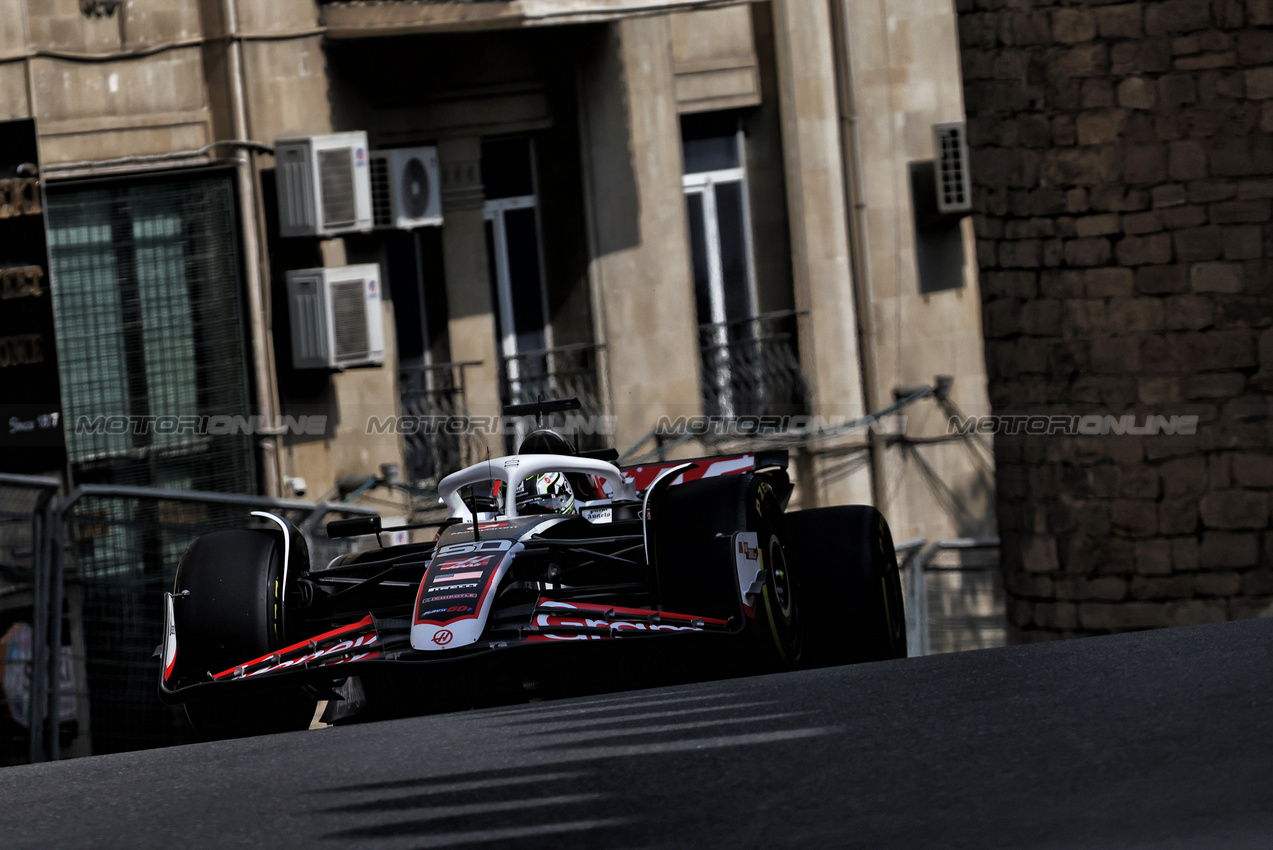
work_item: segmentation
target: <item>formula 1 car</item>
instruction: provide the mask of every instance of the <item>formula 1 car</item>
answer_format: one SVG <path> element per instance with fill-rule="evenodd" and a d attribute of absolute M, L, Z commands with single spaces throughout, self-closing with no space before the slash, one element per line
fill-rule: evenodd
<path fill-rule="evenodd" d="M 516 454 L 481 462 L 443 478 L 438 490 L 448 512 L 434 540 L 346 554 L 325 565 L 310 565 L 304 537 L 284 518 L 256 512 L 267 527 L 209 532 L 192 543 L 179 562 L 173 593 L 166 593 L 159 695 L 167 703 L 182 703 L 199 735 L 214 739 L 307 727 L 320 699 L 329 701 L 323 719 L 341 723 L 528 699 L 538 692 L 583 693 L 694 678 L 904 657 L 907 651 L 900 578 L 888 524 L 872 506 L 850 506 L 783 512 L 792 491 L 785 450 L 620 467 L 614 450 L 578 453 L 562 435 L 541 428 L 525 438 Z M 378 516 L 329 522 L 329 537 L 381 534 Z M 574 399 L 506 408 L 507 415 L 539 414 L 573 408 Z"/>

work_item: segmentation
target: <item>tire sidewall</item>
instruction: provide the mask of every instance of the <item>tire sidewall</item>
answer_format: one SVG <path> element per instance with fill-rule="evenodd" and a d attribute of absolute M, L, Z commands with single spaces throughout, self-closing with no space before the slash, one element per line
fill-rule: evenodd
<path fill-rule="evenodd" d="M 810 666 L 817 666 L 887 660 L 907 655 L 903 594 L 891 533 L 881 513 L 872 506 L 858 505 L 810 509 L 786 515 L 791 532 L 790 560 L 794 560 L 801 583 L 800 599 L 804 600 L 805 659 Z"/>
<path fill-rule="evenodd" d="M 879 591 L 883 599 L 884 622 L 882 626 L 885 640 L 880 652 L 887 658 L 903 658 L 907 656 L 906 629 L 900 571 L 890 530 L 884 518 L 878 511 L 874 511 L 874 527 L 871 532 L 870 538 L 873 552 L 879 557 L 872 572 L 879 577 L 880 587 Z"/>
<path fill-rule="evenodd" d="M 238 663 L 255 658 L 285 645 L 282 624 L 281 548 L 273 533 L 247 529 L 211 533 L 196 539 L 182 556 L 173 587 L 178 600 L 175 610 L 180 647 L 177 669 L 196 676 L 209 672 L 218 672 Z"/>
<path fill-rule="evenodd" d="M 282 544 L 273 531 L 244 530 L 213 532 L 197 539 L 185 552 L 178 567 L 174 590 L 178 598 L 174 610 L 179 641 L 176 674 L 200 679 L 283 647 L 288 639 L 283 630 Z M 306 729 L 317 704 L 301 687 L 289 686 L 273 691 L 244 694 L 232 693 L 186 703 L 185 711 L 200 738 L 211 740 Z"/>

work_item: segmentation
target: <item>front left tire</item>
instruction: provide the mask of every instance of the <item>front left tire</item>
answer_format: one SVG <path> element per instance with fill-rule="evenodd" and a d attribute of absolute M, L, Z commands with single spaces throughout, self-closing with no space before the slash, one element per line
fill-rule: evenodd
<path fill-rule="evenodd" d="M 174 586 L 176 619 L 179 644 L 176 675 L 202 679 L 287 645 L 283 627 L 283 550 L 278 534 L 265 531 L 240 529 L 213 532 L 199 537 L 181 557 Z M 197 734 L 204 739 L 221 739 L 307 729 L 316 708 L 316 701 L 298 686 L 273 691 L 198 699 L 185 703 L 187 715 Z"/>

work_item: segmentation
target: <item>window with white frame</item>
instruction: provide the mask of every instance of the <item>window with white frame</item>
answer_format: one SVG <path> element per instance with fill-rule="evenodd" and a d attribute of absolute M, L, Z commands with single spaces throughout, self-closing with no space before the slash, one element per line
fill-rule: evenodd
<path fill-rule="evenodd" d="M 683 189 L 686 199 L 695 297 L 703 363 L 703 389 L 707 414 L 736 415 L 738 359 L 749 345 L 751 320 L 755 313 L 755 289 L 742 130 L 736 113 L 710 113 L 682 118 L 682 137 L 684 166 Z"/>

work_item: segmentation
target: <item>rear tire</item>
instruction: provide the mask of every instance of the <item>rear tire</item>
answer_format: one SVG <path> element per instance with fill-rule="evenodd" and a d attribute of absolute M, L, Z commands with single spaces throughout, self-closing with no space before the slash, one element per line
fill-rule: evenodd
<path fill-rule="evenodd" d="M 254 529 L 211 532 L 196 539 L 181 558 L 175 582 L 177 631 L 180 640 L 177 674 L 200 680 L 287 645 L 282 629 L 282 546 L 276 534 Z M 204 739 L 224 739 L 308 728 L 317 704 L 302 688 L 293 686 L 275 691 L 208 698 L 186 703 L 186 713 L 197 734 Z"/>
<path fill-rule="evenodd" d="M 883 516 L 872 506 L 839 506 L 788 513 L 786 518 L 790 534 L 790 557 L 797 565 L 807 641 L 806 660 L 810 666 L 827 666 L 907 657 L 906 629 L 900 575 L 890 530 Z"/>

